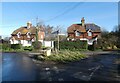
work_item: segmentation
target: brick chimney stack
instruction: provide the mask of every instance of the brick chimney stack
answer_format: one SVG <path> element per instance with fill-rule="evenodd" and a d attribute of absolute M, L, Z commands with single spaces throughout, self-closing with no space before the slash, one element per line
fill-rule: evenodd
<path fill-rule="evenodd" d="M 33 24 L 29 21 L 28 23 L 27 21 L 27 29 L 29 29 L 32 25 Z"/>
<path fill-rule="evenodd" d="M 85 22 L 84 16 L 81 20 L 81 23 L 84 28 Z"/>

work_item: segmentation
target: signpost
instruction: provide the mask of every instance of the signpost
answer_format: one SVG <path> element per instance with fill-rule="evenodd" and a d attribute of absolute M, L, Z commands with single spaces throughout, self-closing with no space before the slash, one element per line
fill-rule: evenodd
<path fill-rule="evenodd" d="M 59 43 L 60 39 L 59 36 L 62 35 L 66 35 L 64 34 L 59 34 L 58 32 L 58 52 L 60 48 L 59 45 L 60 41 Z"/>

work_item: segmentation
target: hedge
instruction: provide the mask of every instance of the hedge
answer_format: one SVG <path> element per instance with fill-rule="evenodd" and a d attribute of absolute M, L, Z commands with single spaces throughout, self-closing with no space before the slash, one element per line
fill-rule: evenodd
<path fill-rule="evenodd" d="M 21 49 L 22 47 L 22 45 L 20 44 L 11 44 L 11 48 L 14 49 Z"/>
<path fill-rule="evenodd" d="M 6 50 L 10 48 L 10 44 L 5 43 L 0 45 L 1 49 Z"/>
<path fill-rule="evenodd" d="M 78 40 L 80 41 L 60 41 L 59 44 L 59 48 L 62 49 L 75 50 L 73 49 L 78 50 L 83 49 L 87 49 L 88 47 L 87 41 L 82 41 Z M 57 48 L 58 44 L 58 42 L 56 40 L 54 43 L 55 48 Z"/>
<path fill-rule="evenodd" d="M 27 50 L 32 51 L 33 49 L 33 47 L 31 46 L 26 46 L 25 45 L 24 50 Z"/>

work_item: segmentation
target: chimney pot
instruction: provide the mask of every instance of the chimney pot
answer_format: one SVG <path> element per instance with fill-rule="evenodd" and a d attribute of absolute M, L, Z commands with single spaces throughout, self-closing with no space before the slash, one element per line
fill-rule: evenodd
<path fill-rule="evenodd" d="M 86 25 L 85 24 L 85 21 L 84 16 L 81 20 L 82 26 Z"/>
<path fill-rule="evenodd" d="M 28 23 L 27 21 L 27 29 L 29 29 L 32 25 L 33 24 L 29 21 Z"/>

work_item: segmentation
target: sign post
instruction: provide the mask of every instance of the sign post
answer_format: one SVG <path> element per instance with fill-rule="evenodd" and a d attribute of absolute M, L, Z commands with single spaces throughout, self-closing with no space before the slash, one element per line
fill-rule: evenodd
<path fill-rule="evenodd" d="M 59 33 L 58 35 L 58 52 L 59 50 Z"/>

